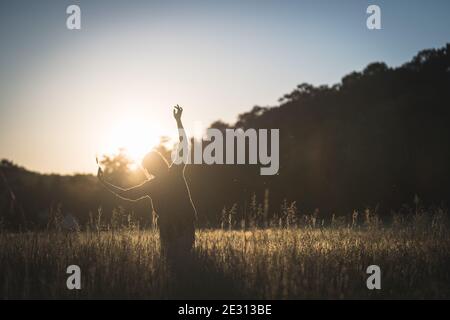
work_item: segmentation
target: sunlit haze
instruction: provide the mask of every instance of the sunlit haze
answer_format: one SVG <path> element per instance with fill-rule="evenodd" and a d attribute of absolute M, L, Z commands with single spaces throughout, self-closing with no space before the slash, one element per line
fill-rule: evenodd
<path fill-rule="evenodd" d="M 354 70 L 360 70 L 372 61 L 385 61 L 390 67 L 402 64 L 423 48 L 440 47 L 449 39 L 450 23 L 446 16 L 450 8 L 449 1 L 376 1 L 383 9 L 383 30 L 368 31 L 365 24 L 368 1 L 351 0 L 347 1 L 150 1 L 76 1 L 82 12 L 82 30 L 66 29 L 66 7 L 74 1 L 2 1 L 0 5 L 0 157 L 9 159 L 32 170 L 58 173 L 91 172 L 96 171 L 95 156 L 117 152 L 119 148 L 125 148 L 130 157 L 137 162 L 158 143 L 160 135 L 172 137 L 177 134 L 171 108 L 176 103 L 184 107 L 183 121 L 189 134 L 201 136 L 201 130 L 216 120 L 234 122 L 239 113 L 250 110 L 254 105 L 276 105 L 278 98 L 289 92 L 299 83 L 330 84 L 338 82 L 342 76 Z"/>

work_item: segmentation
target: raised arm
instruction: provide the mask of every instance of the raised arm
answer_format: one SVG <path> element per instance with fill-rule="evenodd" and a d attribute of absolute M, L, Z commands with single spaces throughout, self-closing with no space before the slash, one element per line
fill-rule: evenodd
<path fill-rule="evenodd" d="M 183 110 L 177 103 L 173 110 L 173 115 L 176 121 L 179 135 L 179 143 L 177 147 L 173 150 L 172 154 L 172 158 L 173 164 L 178 165 L 183 165 L 183 169 L 187 165 L 189 157 L 189 144 L 188 139 L 181 120 L 181 117 Z"/>
<path fill-rule="evenodd" d="M 175 107 L 174 105 L 173 114 L 173 115 L 176 121 L 179 134 L 179 141 L 182 142 L 183 142 L 183 140 L 186 136 L 183 125 L 181 119 L 181 118 L 183 110 L 178 104 Z"/>
<path fill-rule="evenodd" d="M 99 180 L 105 187 L 109 191 L 118 197 L 124 200 L 134 202 L 147 198 L 149 198 L 148 189 L 150 181 L 146 181 L 139 185 L 129 188 L 122 188 L 114 185 L 104 180 L 103 172 L 99 167 L 97 176 Z"/>

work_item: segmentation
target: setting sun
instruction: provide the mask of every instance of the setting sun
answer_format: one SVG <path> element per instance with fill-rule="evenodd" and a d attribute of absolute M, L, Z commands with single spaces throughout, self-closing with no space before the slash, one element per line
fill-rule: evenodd
<path fill-rule="evenodd" d="M 111 128 L 104 138 L 104 145 L 100 153 L 110 155 L 118 152 L 121 150 L 134 162 L 132 168 L 136 168 L 141 162 L 146 153 L 159 144 L 161 136 L 165 136 L 160 126 L 156 123 L 148 123 L 142 119 L 134 116 L 129 118 L 118 119 Z"/>

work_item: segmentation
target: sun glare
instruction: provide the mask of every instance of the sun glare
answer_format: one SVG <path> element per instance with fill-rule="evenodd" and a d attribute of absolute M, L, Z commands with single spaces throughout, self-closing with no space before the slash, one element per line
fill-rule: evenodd
<path fill-rule="evenodd" d="M 129 168 L 133 170 L 138 168 L 144 156 L 160 143 L 160 137 L 164 135 L 164 134 L 159 125 L 154 123 L 147 123 L 142 119 L 135 117 L 130 118 L 126 118 L 118 120 L 111 128 L 110 133 L 105 136 L 105 142 L 102 154 L 106 154 L 108 155 L 115 154 L 122 150 L 129 159 L 133 161 L 133 164 Z"/>

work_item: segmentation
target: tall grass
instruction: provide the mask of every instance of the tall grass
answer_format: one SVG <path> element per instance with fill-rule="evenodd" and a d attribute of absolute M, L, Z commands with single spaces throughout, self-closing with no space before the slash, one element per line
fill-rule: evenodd
<path fill-rule="evenodd" d="M 352 218 L 348 222 L 337 219 L 328 222 L 326 227 L 314 220 L 314 215 L 293 221 L 262 229 L 256 227 L 236 231 L 231 224 L 222 230 L 198 230 L 196 236 L 196 246 L 192 260 L 183 262 L 184 274 L 176 276 L 167 266 L 160 254 L 158 234 L 151 230 L 141 230 L 130 222 L 127 227 L 102 228 L 93 226 L 84 231 L 66 232 L 55 227 L 43 232 L 12 233 L 4 231 L 0 232 L 0 298 L 128 298 L 151 299 L 184 298 L 255 298 L 259 299 L 336 298 L 450 298 L 450 240 L 447 215 L 441 208 L 430 212 L 418 210 L 408 215 L 393 214 L 387 227 L 371 210 Z M 82 272 L 82 290 L 68 290 L 66 286 L 66 267 L 72 264 L 80 265 Z M 366 288 L 366 268 L 373 264 L 379 265 L 382 272 L 382 289 L 371 291 Z M 293 206 L 287 204 L 285 219 Z"/>

